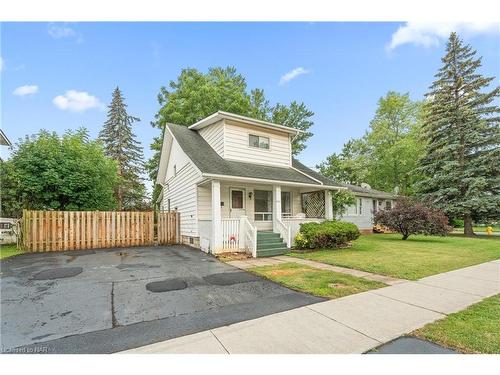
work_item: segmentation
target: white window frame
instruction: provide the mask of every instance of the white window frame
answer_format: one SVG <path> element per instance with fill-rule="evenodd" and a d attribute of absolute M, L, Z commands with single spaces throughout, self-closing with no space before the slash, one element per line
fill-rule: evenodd
<path fill-rule="evenodd" d="M 270 212 L 266 212 L 254 211 L 254 221 L 257 222 L 272 222 L 273 220 L 273 210 L 272 208 Z M 272 191 L 267 190 L 255 189 L 254 192 L 254 206 L 255 204 L 255 195 L 256 191 L 263 191 L 272 193 L 270 198 L 272 203 L 273 202 Z M 257 216 L 260 215 L 261 219 L 256 219 L 256 215 Z M 270 218 L 268 220 L 264 220 L 264 219 L 266 216 Z"/>
<path fill-rule="evenodd" d="M 289 191 L 282 191 L 281 194 L 289 194 L 290 198 L 290 212 L 287 212 L 283 211 L 283 206 L 284 208 L 283 201 L 283 195 L 281 198 L 281 204 L 282 202 L 281 209 L 282 217 L 291 217 L 293 213 L 293 192 Z"/>
<path fill-rule="evenodd" d="M 241 210 L 245 210 L 246 208 L 245 190 L 241 188 L 230 188 L 230 209 Z M 233 205 L 232 195 L 233 191 L 241 191 L 242 193 L 242 208 L 234 208 Z"/>
<path fill-rule="evenodd" d="M 267 136 L 265 136 L 249 133 L 248 136 L 248 146 L 252 148 L 257 149 L 269 151 L 271 150 L 271 138 Z M 261 147 L 260 144 L 260 139 L 262 138 L 266 138 L 268 141 L 268 148 Z M 256 137 L 259 139 L 259 143 L 258 141 L 259 146 L 254 146 L 250 141 L 250 137 L 253 137 L 251 136 Z"/>

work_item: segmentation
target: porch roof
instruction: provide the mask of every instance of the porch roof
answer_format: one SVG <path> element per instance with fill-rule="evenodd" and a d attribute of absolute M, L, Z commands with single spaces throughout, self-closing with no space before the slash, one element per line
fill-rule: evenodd
<path fill-rule="evenodd" d="M 297 161 L 293 160 L 292 168 L 276 167 L 228 160 L 221 157 L 203 138 L 196 130 L 192 130 L 187 127 L 173 124 L 167 124 L 168 128 L 183 150 L 203 174 L 229 176 L 298 183 L 321 186 L 336 187 L 340 186 L 324 178 L 320 179 L 316 177 L 317 173 L 306 167 Z"/>

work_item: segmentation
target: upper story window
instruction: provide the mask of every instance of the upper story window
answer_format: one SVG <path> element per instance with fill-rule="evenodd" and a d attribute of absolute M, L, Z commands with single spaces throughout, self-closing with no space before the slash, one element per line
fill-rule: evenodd
<path fill-rule="evenodd" d="M 268 137 L 259 136 L 250 134 L 249 137 L 249 146 L 264 149 L 269 149 L 270 142 Z"/>
<path fill-rule="evenodd" d="M 388 210 L 392 209 L 392 201 L 389 200 L 385 202 L 386 204 L 386 210 Z"/>

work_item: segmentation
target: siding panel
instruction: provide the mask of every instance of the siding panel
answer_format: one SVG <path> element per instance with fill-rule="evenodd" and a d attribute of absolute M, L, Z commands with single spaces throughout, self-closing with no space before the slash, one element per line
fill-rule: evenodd
<path fill-rule="evenodd" d="M 169 180 L 167 185 L 164 188 L 164 196 L 163 201 L 165 210 L 169 198 L 170 200 L 170 209 L 177 210 L 180 214 L 180 231 L 181 235 L 198 237 L 197 214 L 197 187 L 196 183 L 200 180 L 201 175 L 191 162 L 177 172 L 177 175 Z"/>
<path fill-rule="evenodd" d="M 223 121 L 218 122 L 218 123 L 211 125 L 199 130 L 199 133 L 216 152 L 222 157 L 224 157 L 224 130 Z"/>
<path fill-rule="evenodd" d="M 264 130 L 242 124 L 231 122 L 226 122 L 224 126 L 224 157 L 228 159 L 253 163 L 279 166 L 286 167 L 290 166 L 291 145 L 289 137 L 287 133 L 270 130 Z M 249 134 L 264 136 L 270 138 L 270 150 L 256 148 L 249 146 Z"/>

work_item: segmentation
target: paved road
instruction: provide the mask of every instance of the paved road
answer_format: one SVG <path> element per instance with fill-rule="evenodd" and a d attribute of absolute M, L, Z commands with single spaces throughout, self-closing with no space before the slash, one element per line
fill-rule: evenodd
<path fill-rule="evenodd" d="M 1 261 L 1 352 L 98 353 L 110 353 L 124 350 L 280 312 L 318 302 L 323 299 L 296 292 L 218 261 L 211 256 L 185 246 L 134 248 L 21 255 Z"/>
<path fill-rule="evenodd" d="M 424 278 L 418 281 L 410 281 L 333 300 L 322 302 L 259 318 L 139 348 L 128 351 L 130 353 L 256 353 L 363 353 L 454 312 L 461 310 L 490 296 L 500 293 L 500 259 L 478 265 Z M 404 344 L 400 342 L 379 350 L 389 352 L 397 350 L 409 350 L 415 346 L 413 340 L 406 340 Z"/>

